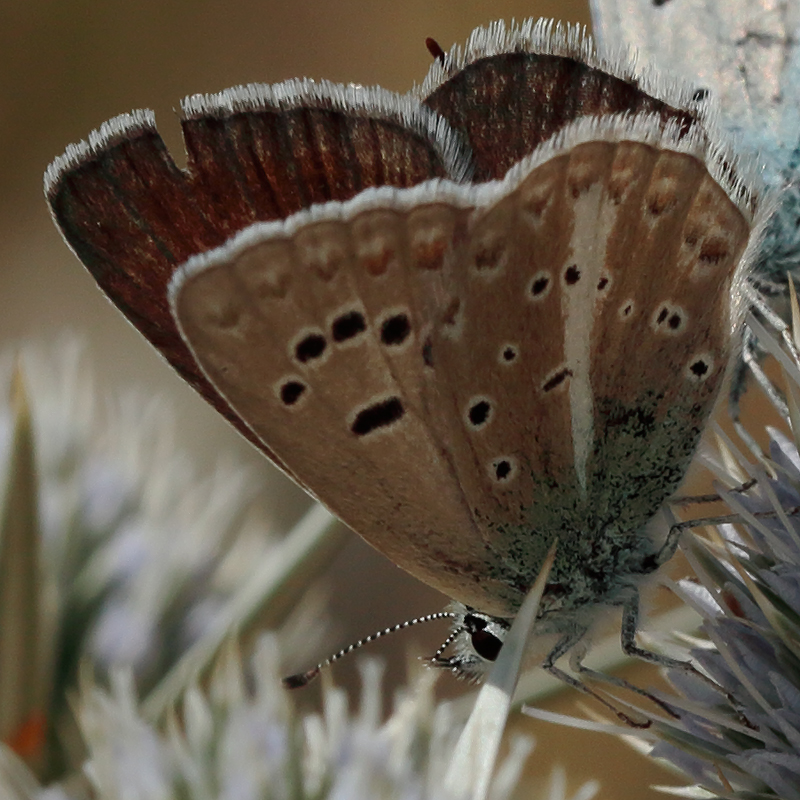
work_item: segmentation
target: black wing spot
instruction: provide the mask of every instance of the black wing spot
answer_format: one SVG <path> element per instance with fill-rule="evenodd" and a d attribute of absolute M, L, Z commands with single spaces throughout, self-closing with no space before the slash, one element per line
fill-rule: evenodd
<path fill-rule="evenodd" d="M 490 402 L 485 399 L 481 399 L 472 403 L 468 411 L 468 417 L 469 421 L 474 428 L 480 428 L 488 422 L 492 409 Z"/>
<path fill-rule="evenodd" d="M 710 376 L 713 365 L 713 359 L 710 354 L 704 353 L 699 355 L 695 355 L 688 365 L 686 371 L 686 375 L 695 382 L 700 383 L 704 381 Z"/>
<path fill-rule="evenodd" d="M 659 333 L 676 334 L 683 332 L 687 326 L 688 322 L 688 316 L 682 308 L 666 303 L 657 311 L 652 321 L 652 326 L 655 332 Z"/>
<path fill-rule="evenodd" d="M 597 290 L 602 292 L 607 286 L 610 280 L 604 276 L 599 279 L 597 286 Z"/>
<path fill-rule="evenodd" d="M 389 346 L 396 346 L 402 344 L 409 336 L 411 329 L 410 323 L 408 317 L 405 313 L 399 313 L 388 318 L 382 323 L 380 336 L 383 344 Z"/>
<path fill-rule="evenodd" d="M 510 474 L 511 470 L 511 466 L 508 461 L 502 460 L 495 465 L 495 473 L 498 480 L 502 480 L 506 478 Z"/>
<path fill-rule="evenodd" d="M 488 469 L 490 477 L 497 483 L 506 483 L 512 480 L 517 474 L 516 460 L 510 457 L 500 457 L 491 462 Z"/>
<path fill-rule="evenodd" d="M 709 95 L 709 90 L 706 88 L 698 88 L 693 92 L 692 99 L 693 101 L 698 102 L 705 100 Z M 662 0 L 662 3 L 666 1 Z"/>
<path fill-rule="evenodd" d="M 357 436 L 365 436 L 378 429 L 392 425 L 404 416 L 405 410 L 399 397 L 391 397 L 385 400 L 370 405 L 358 412 L 351 426 L 351 431 Z"/>
<path fill-rule="evenodd" d="M 517 348 L 511 345 L 507 345 L 502 349 L 501 356 L 502 361 L 506 363 L 510 363 L 514 361 L 518 357 L 518 352 Z"/>
<path fill-rule="evenodd" d="M 574 285 L 580 280 L 581 273 L 577 265 L 573 264 L 567 268 L 564 275 L 565 283 L 570 286 Z"/>
<path fill-rule="evenodd" d="M 326 348 L 326 341 L 323 335 L 316 333 L 312 333 L 303 338 L 296 346 L 295 353 L 297 360 L 304 363 L 320 357 L 324 352 Z"/>
<path fill-rule="evenodd" d="M 529 290 L 532 297 L 541 297 L 547 290 L 550 284 L 550 279 L 549 275 L 537 275 L 532 279 Z"/>
<path fill-rule="evenodd" d="M 564 368 L 548 379 L 542 386 L 542 390 L 545 392 L 549 392 L 561 385 L 567 378 L 572 376 L 574 372 L 569 368 Z"/>
<path fill-rule="evenodd" d="M 701 360 L 697 360 L 690 365 L 690 369 L 692 373 L 698 377 L 702 377 L 707 374 L 709 369 L 708 365 L 705 361 Z"/>
<path fill-rule="evenodd" d="M 287 406 L 292 406 L 297 402 L 306 390 L 307 387 L 301 382 L 294 380 L 290 380 L 283 384 L 280 389 L 280 400 Z"/>
<path fill-rule="evenodd" d="M 362 313 L 354 310 L 337 317 L 333 322 L 331 331 L 333 340 L 338 343 L 346 341 L 355 337 L 362 333 L 366 330 L 366 322 Z"/>

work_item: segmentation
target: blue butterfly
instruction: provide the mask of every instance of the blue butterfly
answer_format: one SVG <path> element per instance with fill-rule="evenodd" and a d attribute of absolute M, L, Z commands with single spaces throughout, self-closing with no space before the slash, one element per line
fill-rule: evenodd
<path fill-rule="evenodd" d="M 651 68 L 667 80 L 673 76 L 687 80 L 696 87 L 695 99 L 717 104 L 720 125 L 738 138 L 739 149 L 755 153 L 762 164 L 765 184 L 780 191 L 778 207 L 769 222 L 755 266 L 755 285 L 767 294 L 784 294 L 788 271 L 800 279 L 800 38 L 800 2 L 771 0 L 590 0 L 596 40 L 609 52 L 637 49 L 640 67 Z"/>

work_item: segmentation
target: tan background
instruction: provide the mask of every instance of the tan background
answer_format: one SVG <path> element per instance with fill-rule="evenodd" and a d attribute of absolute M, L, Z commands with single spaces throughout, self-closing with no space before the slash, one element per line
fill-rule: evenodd
<path fill-rule="evenodd" d="M 174 375 L 104 299 L 60 239 L 48 217 L 41 191 L 41 175 L 50 159 L 111 116 L 138 107 L 154 108 L 162 134 L 174 151 L 181 152 L 177 121 L 172 111 L 184 94 L 215 91 L 235 84 L 255 81 L 274 82 L 298 76 L 381 85 L 402 92 L 424 77 L 431 59 L 424 45 L 425 36 L 433 36 L 447 49 L 453 42 L 463 42 L 473 27 L 494 19 L 545 15 L 589 24 L 586 2 L 547 0 L 350 0 L 346 2 L 254 0 L 0 0 L 0 298 L 0 347 L 24 337 L 55 338 L 67 327 L 89 338 L 91 358 L 102 388 L 134 385 L 170 396 L 178 408 L 181 439 L 201 463 L 211 464 L 219 450 L 235 450 L 252 463 L 255 454 Z M 442 598 L 399 572 L 354 536 L 330 572 L 335 594 L 331 607 L 343 641 L 407 617 L 439 609 Z M 539 747 L 533 763 L 534 773 L 545 775 L 556 760 L 566 765 L 572 790 L 585 778 L 598 777 L 605 783 L 599 797 L 606 800 L 655 798 L 647 786 L 671 778 L 609 738 L 536 724 Z M 279 525 L 286 525 L 298 512 L 303 496 L 267 464 L 263 464 L 265 495 Z M 420 646 L 429 652 L 442 634 L 441 629 L 419 633 Z M 393 680 L 403 673 L 402 655 L 391 666 Z M 377 651 L 401 653 L 411 635 L 389 649 Z M 337 667 L 338 679 L 352 674 L 353 665 Z"/>

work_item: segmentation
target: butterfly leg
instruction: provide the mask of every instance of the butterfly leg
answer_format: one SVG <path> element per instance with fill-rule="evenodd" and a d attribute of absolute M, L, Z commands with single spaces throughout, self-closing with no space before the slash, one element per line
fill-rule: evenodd
<path fill-rule="evenodd" d="M 635 637 L 638 627 L 640 606 L 638 589 L 633 588 L 623 605 L 621 632 L 621 643 L 623 651 L 628 656 L 669 668 L 697 671 L 691 663 L 668 657 L 639 647 L 636 643 Z M 677 526 L 673 526 L 672 532 Z"/>
<path fill-rule="evenodd" d="M 615 707 L 612 703 L 579 679 L 555 666 L 555 662 L 575 646 L 587 632 L 587 626 L 574 629 L 561 638 L 548 655 L 542 665 L 544 669 L 560 681 L 594 699 L 614 714 L 626 725 L 637 728 L 648 728 L 651 724 L 651 720 L 640 721 L 634 719 Z"/>
<path fill-rule="evenodd" d="M 675 553 L 679 544 L 681 535 L 686 528 L 692 526 L 682 522 L 671 525 L 664 543 L 655 555 L 653 564 L 642 565 L 642 574 L 653 571 L 669 561 Z"/>
<path fill-rule="evenodd" d="M 672 525 L 662 546 L 655 556 L 650 556 L 642 566 L 640 573 L 645 574 L 650 573 L 671 559 L 677 548 L 682 532 L 688 529 L 706 526 L 716 526 L 724 524 L 747 524 L 749 520 L 739 513 L 728 515 L 700 518 L 683 521 Z M 774 519 L 778 517 L 777 513 L 773 511 L 767 512 L 756 512 L 751 515 L 757 519 Z M 800 513 L 800 506 L 793 506 L 783 511 L 788 516 L 793 516 Z"/>
<path fill-rule="evenodd" d="M 681 507 L 690 505 L 717 502 L 722 502 L 722 498 L 716 493 L 688 496 L 681 496 L 675 497 L 669 500 L 670 506 L 679 506 Z M 746 482 L 729 490 L 730 492 L 738 494 L 745 493 L 750 489 L 757 485 L 757 480 L 754 478 Z"/>
<path fill-rule="evenodd" d="M 674 718 L 679 718 L 679 714 L 665 701 L 648 691 L 639 687 L 622 678 L 604 673 L 587 667 L 582 663 L 587 653 L 579 651 L 576 647 L 570 660 L 570 667 L 574 671 L 595 681 L 633 692 L 645 698 L 659 707 L 667 714 Z"/>
<path fill-rule="evenodd" d="M 737 700 L 720 685 L 697 669 L 691 662 L 676 659 L 641 648 L 636 644 L 635 637 L 638 628 L 639 612 L 639 590 L 633 589 L 623 605 L 623 613 L 621 631 L 621 642 L 622 648 L 626 655 L 670 669 L 678 669 L 688 673 L 701 680 L 716 691 L 724 695 L 730 704 L 737 709 L 740 721 L 749 727 L 753 726 L 744 715 Z"/>

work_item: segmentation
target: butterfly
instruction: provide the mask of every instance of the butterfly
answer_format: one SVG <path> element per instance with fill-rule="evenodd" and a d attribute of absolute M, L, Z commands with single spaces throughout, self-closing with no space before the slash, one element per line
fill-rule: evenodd
<path fill-rule="evenodd" d="M 640 64 L 668 76 L 679 76 L 691 84 L 698 100 L 717 103 L 720 124 L 735 136 L 738 149 L 757 155 L 763 164 L 765 183 L 781 190 L 780 201 L 753 267 L 757 278 L 785 287 L 787 270 L 796 270 L 800 261 L 800 181 L 797 174 L 800 163 L 800 103 L 797 98 L 800 81 L 800 49 L 797 42 L 800 29 L 800 5 L 796 1 L 746 0 L 726 4 L 715 0 L 591 0 L 595 34 L 602 46 L 610 50 L 628 47 L 637 50 Z"/>
<path fill-rule="evenodd" d="M 634 649 L 639 582 L 673 553 L 675 541 L 655 541 L 646 526 L 682 479 L 726 376 L 742 320 L 739 293 L 761 207 L 752 173 L 719 139 L 691 87 L 667 87 L 637 74 L 628 62 L 601 57 L 580 31 L 541 21 L 476 29 L 466 46 L 436 60 L 422 86 L 403 96 L 376 88 L 299 80 L 189 97 L 182 104 L 187 168 L 177 169 L 146 110 L 115 118 L 55 160 L 45 175 L 45 189 L 55 222 L 102 289 L 177 371 L 273 462 L 397 565 L 456 600 L 455 655 L 437 663 L 471 675 L 490 661 L 556 536 L 559 548 L 543 601 L 540 628 L 559 635 L 546 667 L 583 638 L 596 611 L 607 606 L 624 607 L 623 640 Z"/>
<path fill-rule="evenodd" d="M 764 298 L 769 298 L 770 307 L 759 306 L 763 314 L 774 310 L 784 319 L 789 320 L 788 278 L 800 279 L 800 104 L 797 93 L 800 86 L 800 4 L 795 0 L 738 0 L 731 2 L 711 0 L 592 0 L 591 5 L 595 34 L 601 45 L 611 51 L 636 50 L 641 67 L 668 78 L 675 75 L 692 86 L 698 102 L 713 105 L 721 127 L 736 140 L 737 150 L 758 160 L 762 168 L 762 178 L 777 198 L 777 207 L 770 217 L 754 260 L 749 282 Z M 732 411 L 735 419 L 738 415 L 738 399 L 744 390 L 748 369 L 740 362 L 732 387 Z M 754 336 L 746 335 L 745 352 L 764 357 Z"/>

